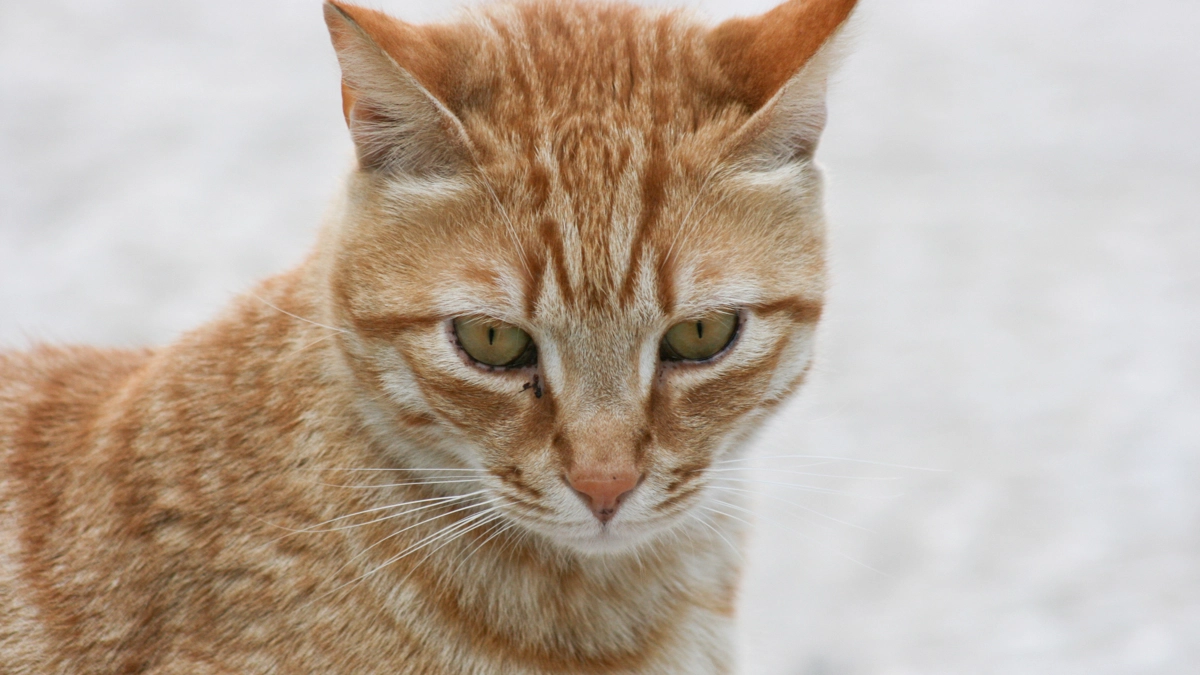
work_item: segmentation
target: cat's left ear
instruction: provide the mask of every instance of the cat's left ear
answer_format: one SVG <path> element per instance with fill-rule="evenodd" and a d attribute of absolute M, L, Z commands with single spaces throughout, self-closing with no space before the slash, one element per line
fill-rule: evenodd
<path fill-rule="evenodd" d="M 454 86 L 448 77 L 451 66 L 460 60 L 458 52 L 466 47 L 449 31 L 437 26 L 414 26 L 376 11 L 331 0 L 324 4 L 324 14 L 343 75 L 343 112 L 355 144 L 361 169 L 370 171 L 395 172 L 416 175 L 452 175 L 462 169 L 470 154 L 471 145 L 461 122 L 444 102 Z"/>
<path fill-rule="evenodd" d="M 758 163 L 774 166 L 810 158 L 815 150 L 826 119 L 825 93 L 827 80 L 836 54 L 836 38 L 855 6 L 857 0 L 791 0 L 760 16 L 727 20 L 713 29 L 706 40 L 709 51 L 724 76 L 727 88 L 725 94 L 755 113 L 731 141 L 739 154 Z"/>

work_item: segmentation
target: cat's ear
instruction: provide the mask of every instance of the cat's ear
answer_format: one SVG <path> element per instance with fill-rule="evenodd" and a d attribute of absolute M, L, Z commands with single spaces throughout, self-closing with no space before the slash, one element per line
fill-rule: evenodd
<path fill-rule="evenodd" d="M 815 149 L 826 119 L 825 95 L 826 81 L 833 61 L 834 39 L 854 8 L 857 0 L 790 0 L 766 13 L 755 17 L 730 19 L 715 27 L 707 37 L 708 48 L 724 77 L 729 95 L 755 114 L 732 140 L 741 153 L 773 165 L 810 158 Z"/>
<path fill-rule="evenodd" d="M 429 28 L 410 25 L 379 12 L 330 0 L 324 4 L 324 15 L 342 71 L 343 112 L 356 147 L 360 166 L 363 170 L 424 175 L 451 175 L 461 170 L 470 155 L 470 143 L 461 122 L 439 97 L 447 87 L 446 69 L 454 63 L 454 45 Z"/>

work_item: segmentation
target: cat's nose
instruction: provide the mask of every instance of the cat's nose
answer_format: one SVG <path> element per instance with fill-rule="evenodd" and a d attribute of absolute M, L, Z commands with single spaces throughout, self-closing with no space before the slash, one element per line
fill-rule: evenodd
<path fill-rule="evenodd" d="M 623 499 L 637 487 L 643 477 L 631 467 L 616 469 L 601 469 L 591 468 L 568 472 L 566 478 L 569 485 L 583 500 L 602 523 L 606 523 L 613 518 Z"/>

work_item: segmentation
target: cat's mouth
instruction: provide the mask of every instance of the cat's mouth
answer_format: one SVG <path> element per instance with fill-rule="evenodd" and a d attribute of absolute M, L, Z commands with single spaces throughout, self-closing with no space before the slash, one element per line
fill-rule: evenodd
<path fill-rule="evenodd" d="M 612 554 L 628 552 L 656 538 L 667 528 L 650 522 L 643 522 L 624 523 L 620 522 L 598 523 L 593 528 L 572 528 L 573 531 L 554 533 L 555 542 L 578 552 L 589 554 Z"/>
<path fill-rule="evenodd" d="M 523 507 L 505 509 L 511 519 L 524 528 L 541 536 L 552 544 L 580 553 L 596 555 L 625 553 L 633 550 L 660 537 L 671 530 L 683 520 L 684 515 L 678 511 L 667 513 L 647 513 L 631 503 L 632 508 L 622 508 L 611 518 L 604 521 L 589 514 L 585 518 L 576 513 L 561 514 L 547 509 L 536 514 Z"/>
<path fill-rule="evenodd" d="M 625 480 L 603 473 L 603 481 L 572 480 L 565 472 L 556 480 L 546 480 L 544 473 L 505 464 L 488 470 L 495 482 L 489 481 L 489 491 L 496 507 L 520 528 L 537 535 L 551 545 L 586 554 L 617 554 L 631 551 L 667 534 L 689 519 L 689 515 L 701 500 L 702 482 L 692 479 L 693 471 L 682 472 L 686 479 L 678 479 L 678 470 L 667 476 L 660 471 L 639 472 Z M 542 480 L 533 479 L 539 472 L 544 476 Z"/>

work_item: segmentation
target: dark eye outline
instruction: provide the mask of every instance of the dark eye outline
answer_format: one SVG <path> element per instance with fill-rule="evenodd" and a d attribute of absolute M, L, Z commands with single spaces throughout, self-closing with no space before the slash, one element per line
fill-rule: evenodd
<path fill-rule="evenodd" d="M 526 348 L 514 359 L 504 364 L 498 365 L 493 365 L 481 362 L 471 355 L 462 344 L 455 324 L 456 320 L 470 318 L 466 316 L 452 317 L 446 323 L 447 330 L 456 349 L 464 360 L 471 365 L 487 372 L 501 372 L 523 370 L 536 366 L 538 362 L 536 342 L 531 334 Z M 528 331 L 515 326 L 528 335 Z"/>
<path fill-rule="evenodd" d="M 670 346 L 666 339 L 666 335 L 669 330 L 682 322 L 677 322 L 670 327 L 667 332 L 664 332 L 659 344 L 659 360 L 665 364 L 707 364 L 715 362 L 731 351 L 735 344 L 739 340 L 745 320 L 741 310 L 733 310 L 735 317 L 735 325 L 728 341 L 716 352 L 711 356 L 701 359 L 689 359 L 681 356 Z M 685 319 L 689 321 L 694 319 Z"/>

